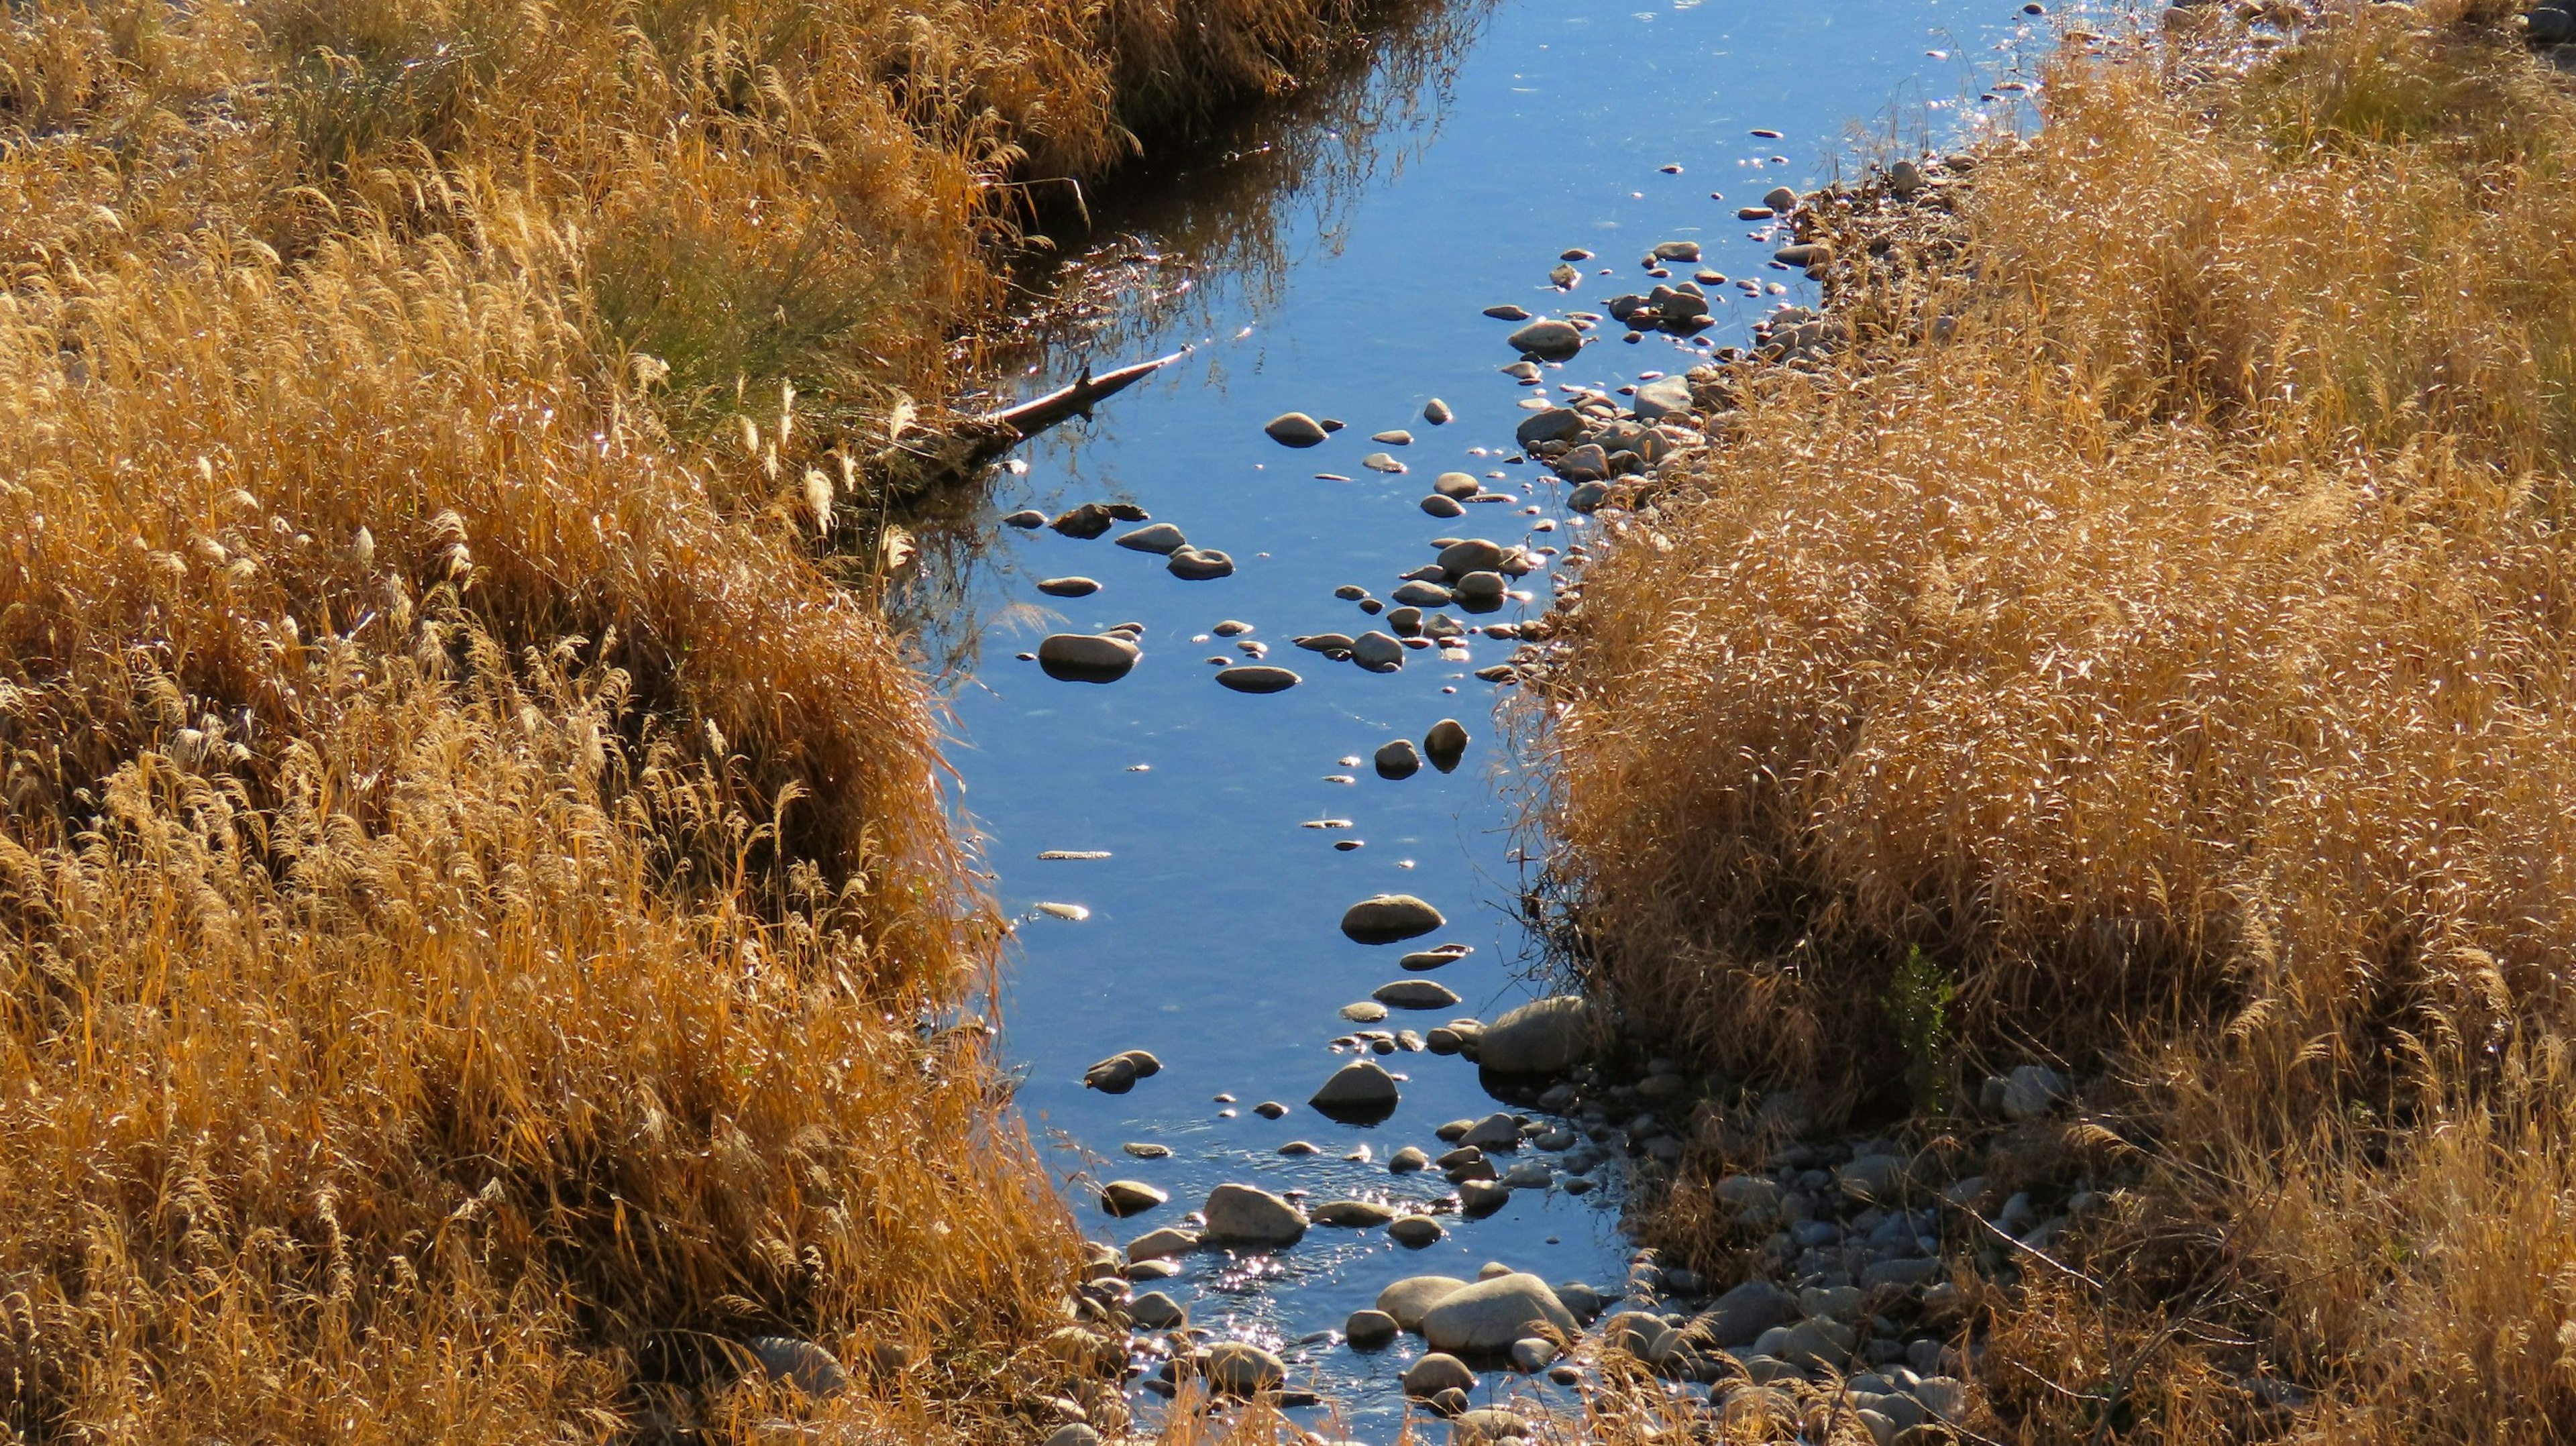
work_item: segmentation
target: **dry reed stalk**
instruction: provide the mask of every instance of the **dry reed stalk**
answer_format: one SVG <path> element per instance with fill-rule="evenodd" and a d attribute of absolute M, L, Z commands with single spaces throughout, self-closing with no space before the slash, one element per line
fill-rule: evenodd
<path fill-rule="evenodd" d="M 2045 1056 L 2108 1075 L 2095 1094 L 2149 1161 L 2139 1200 L 2092 1242 L 2100 1290 L 2043 1280 L 2001 1319 L 1985 1381 L 2022 1440 L 2122 1439 L 2559 1440 L 2576 1413 L 2563 1342 L 2576 1339 L 2576 1226 L 2564 1209 L 2575 1019 L 2563 973 L 2576 939 L 2576 700 L 2567 481 L 2576 435 L 2576 105 L 2560 82 L 2464 14 L 2334 6 L 2274 57 L 2251 56 L 2242 23 L 2212 9 L 2161 44 L 2068 49 L 2051 72 L 2047 129 L 1980 168 L 1961 208 L 1976 280 L 1916 302 L 1960 317 L 1947 343 L 1886 342 L 1843 372 L 1752 389 L 1715 452 L 1591 565 L 1541 729 L 1555 772 L 1544 816 L 1596 983 L 1719 1069 L 1884 1110 L 1903 1062 L 1886 1002 L 1894 968 L 1920 947 L 1958 984 L 1951 1019 L 1971 1065 Z M 2265 1404 L 2256 1377 L 2297 1382 Z"/>

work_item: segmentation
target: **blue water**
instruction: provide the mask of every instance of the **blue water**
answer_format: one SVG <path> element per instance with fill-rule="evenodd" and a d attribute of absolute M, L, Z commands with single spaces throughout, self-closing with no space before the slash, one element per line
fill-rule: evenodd
<path fill-rule="evenodd" d="M 1530 995 L 1535 952 L 1517 924 L 1516 767 L 1497 745 L 1494 686 L 1467 676 L 1514 646 L 1478 638 L 1468 664 L 1414 651 L 1399 675 L 1373 675 L 1290 647 L 1293 634 L 1377 626 L 1332 589 L 1355 582 L 1384 598 L 1442 535 L 1562 547 L 1583 538 L 1542 469 L 1504 464 L 1525 392 L 1497 369 L 1515 358 L 1483 307 L 1511 301 L 1543 315 L 1647 288 L 1638 257 L 1662 239 L 1696 239 L 1717 271 L 1790 286 L 1784 297 L 1714 287 L 1720 346 L 1763 309 L 1815 297 L 1734 212 L 1783 182 L 1804 190 L 1875 155 L 1954 145 L 2004 108 L 1977 92 L 2045 47 L 2047 22 L 1992 0 L 1844 0 L 1802 5 L 1702 0 L 1612 6 L 1514 1 L 1394 43 L 1377 73 L 1237 140 L 1248 157 L 1159 181 L 1194 203 L 1131 210 L 1156 232 L 1101 247 L 1101 262 L 1149 251 L 1141 295 L 1105 318 L 1097 348 L 1059 346 L 1027 386 L 1191 345 L 1192 356 L 1027 452 L 1025 474 L 1000 478 L 962 612 L 981 646 L 957 688 L 955 765 L 1018 936 L 1001 1014 L 1026 1116 L 1095 1237 L 1121 1242 L 1180 1219 L 1227 1179 L 1330 1198 L 1440 1194 L 1437 1173 L 1395 1178 L 1381 1164 L 1401 1144 L 1438 1149 L 1436 1124 L 1497 1109 L 1463 1060 L 1406 1052 L 1381 1061 L 1408 1078 L 1395 1116 L 1366 1130 L 1327 1122 L 1303 1101 L 1342 1061 L 1340 1008 L 1401 974 L 1392 949 L 1350 944 L 1336 927 L 1346 905 L 1384 890 L 1428 898 L 1474 955 L 1434 974 L 1464 1002 L 1380 1025 L 1424 1030 L 1460 1013 L 1490 1020 Z M 1627 1273 L 1616 1166 L 1596 1193 L 1530 1192 L 1420 1252 L 1368 1232 L 1321 1229 L 1276 1257 L 1196 1256 L 1166 1289 L 1198 1324 L 1284 1349 L 1298 1378 L 1335 1398 L 1362 1437 L 1386 1439 L 1404 1408 L 1394 1379 L 1419 1342 L 1367 1356 L 1317 1337 L 1403 1274 L 1473 1274 L 1483 1261 L 1613 1287 Z M 1233 578 L 1183 583 L 1147 553 L 989 525 L 1005 511 L 1129 499 L 1239 563 Z M 1054 681 L 1015 657 L 1049 631 L 1095 631 L 1130 619 L 1145 625 L 1143 663 L 1107 687 Z M 1691 364 L 1696 350 L 1659 336 L 1626 346 L 1608 323 L 1601 339 L 1546 380 L 1613 387 Z M 1238 651 L 1211 627 L 1241 619 L 1306 681 L 1283 694 L 1246 697 L 1216 686 L 1207 658 Z M 1448 716 L 1475 736 L 1464 767 L 1386 782 L 1364 760 Z M 1439 522 L 1416 506 L 1434 474 L 1455 468 L 1523 498 Z M 1082 1181 L 1121 1176 L 1168 1188 L 1171 1204 L 1126 1222 L 1101 1215 Z M 1165 1066 L 1123 1097 L 1083 1089 L 1086 1064 L 1140 1046 Z M 1349 424 L 1323 447 L 1293 452 L 1264 438 L 1261 423 L 1291 408 Z M 1401 477 L 1363 470 L 1373 431 L 1409 428 Z M 1552 290 L 1546 274 L 1570 246 L 1598 252 L 1571 295 Z M 1095 576 L 1104 590 L 1072 603 L 1038 595 L 1038 578 Z M 1537 600 L 1471 624 L 1543 609 L 1547 575 L 1520 582 Z M 1041 850 L 1107 850 L 1105 861 L 1039 861 Z M 1169 1160 L 1126 1158 L 1129 1140 L 1170 1146 Z M 1457 411 L 1442 428 L 1421 418 L 1435 395 Z M 1039 912 L 1042 901 L 1084 907 L 1079 922 Z M 1276 1122 L 1251 1111 L 1263 1099 L 1294 1107 Z M 1222 186 L 1227 165 L 1253 172 L 1254 186 Z M 1299 1138 L 1322 1153 L 1287 1159 L 1276 1148 Z M 1300 827 L 1322 817 L 1353 820 L 1345 832 Z"/>

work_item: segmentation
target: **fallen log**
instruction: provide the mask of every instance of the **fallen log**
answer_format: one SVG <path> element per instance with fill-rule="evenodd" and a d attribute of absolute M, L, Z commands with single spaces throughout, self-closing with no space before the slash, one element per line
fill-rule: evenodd
<path fill-rule="evenodd" d="M 1073 384 L 1014 406 L 961 420 L 939 429 L 902 436 L 876 455 L 873 471 L 894 496 L 918 495 L 989 466 L 1014 447 L 1075 416 L 1090 417 L 1093 406 L 1187 354 L 1185 350 L 1093 375 L 1087 365 Z"/>
<path fill-rule="evenodd" d="M 1092 405 L 1131 386 L 1162 367 L 1187 354 L 1183 351 L 1122 367 L 1095 377 L 1087 366 L 1072 384 L 1034 399 L 987 415 L 983 421 L 1010 429 L 1018 440 L 1025 440 L 1076 415 L 1090 417 Z"/>

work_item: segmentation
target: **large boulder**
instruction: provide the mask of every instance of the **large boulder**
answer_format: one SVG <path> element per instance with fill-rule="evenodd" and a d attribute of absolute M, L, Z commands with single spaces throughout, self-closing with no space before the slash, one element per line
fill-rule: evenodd
<path fill-rule="evenodd" d="M 1436 1350 L 1458 1353 L 1507 1351 L 1517 1340 L 1554 1333 L 1568 1339 L 1579 1332 L 1579 1324 L 1541 1277 L 1516 1271 L 1482 1280 L 1446 1295 L 1423 1313 L 1421 1329 L 1427 1341 Z"/>
<path fill-rule="evenodd" d="M 1542 999 L 1512 1010 L 1483 1029 L 1478 1062 L 1487 1070 L 1502 1074 L 1541 1075 L 1563 1073 L 1588 1058 L 1595 1045 L 1600 1024 L 1593 1004 L 1580 996 L 1564 995 Z"/>
<path fill-rule="evenodd" d="M 1286 1199 L 1250 1186 L 1230 1183 L 1217 1186 L 1209 1195 L 1204 1211 L 1207 1223 L 1203 1238 L 1206 1244 L 1218 1246 L 1281 1247 L 1295 1244 L 1307 1232 L 1308 1218 Z"/>

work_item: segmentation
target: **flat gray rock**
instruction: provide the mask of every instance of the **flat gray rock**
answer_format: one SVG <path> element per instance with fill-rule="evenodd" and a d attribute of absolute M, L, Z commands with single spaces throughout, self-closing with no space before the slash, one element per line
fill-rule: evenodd
<path fill-rule="evenodd" d="M 1094 579 L 1078 576 L 1044 579 L 1036 584 L 1037 590 L 1046 595 L 1058 597 L 1073 598 L 1088 596 L 1100 590 L 1100 584 Z"/>
<path fill-rule="evenodd" d="M 1379 895 L 1349 906 L 1341 922 L 1342 932 L 1353 941 L 1365 944 L 1395 943 L 1439 930 L 1447 921 L 1431 904 L 1412 895 Z"/>
<path fill-rule="evenodd" d="M 1571 323 L 1559 320 L 1538 320 L 1516 329 L 1507 339 L 1507 343 L 1520 352 L 1546 360 L 1563 360 L 1578 354 L 1583 344 L 1582 332 Z"/>
<path fill-rule="evenodd" d="M 1131 550 L 1167 555 L 1187 545 L 1187 539 L 1180 529 L 1169 523 L 1152 523 L 1114 538 L 1115 545 Z"/>
<path fill-rule="evenodd" d="M 1240 665 L 1222 669 L 1213 676 L 1219 684 L 1233 691 L 1252 694 L 1266 694 L 1280 692 L 1296 686 L 1302 681 L 1301 676 L 1289 669 L 1268 665 Z"/>
<path fill-rule="evenodd" d="M 1207 1222 L 1203 1240 L 1209 1245 L 1269 1248 L 1293 1245 L 1304 1236 L 1308 1227 L 1307 1217 L 1286 1199 L 1247 1185 L 1230 1183 L 1217 1186 L 1209 1195 L 1204 1211 Z"/>
<path fill-rule="evenodd" d="M 1439 983 L 1425 979 L 1411 979 L 1389 982 L 1373 991 L 1373 999 L 1389 1008 L 1415 1010 L 1453 1007 L 1461 1002 L 1460 996 Z"/>
<path fill-rule="evenodd" d="M 1427 1342 L 1436 1350 L 1458 1353 L 1506 1351 L 1516 1340 L 1552 1332 L 1567 1339 L 1578 1333 L 1579 1325 L 1544 1281 L 1537 1276 L 1515 1272 L 1480 1280 L 1445 1296 L 1425 1311 L 1421 1328 Z"/>
<path fill-rule="evenodd" d="M 1404 1330 L 1419 1330 L 1424 1313 L 1451 1294 L 1466 1287 L 1470 1282 L 1453 1277 L 1437 1275 L 1422 1275 L 1401 1279 L 1384 1288 L 1374 1302 L 1375 1308 L 1386 1313 Z"/>

